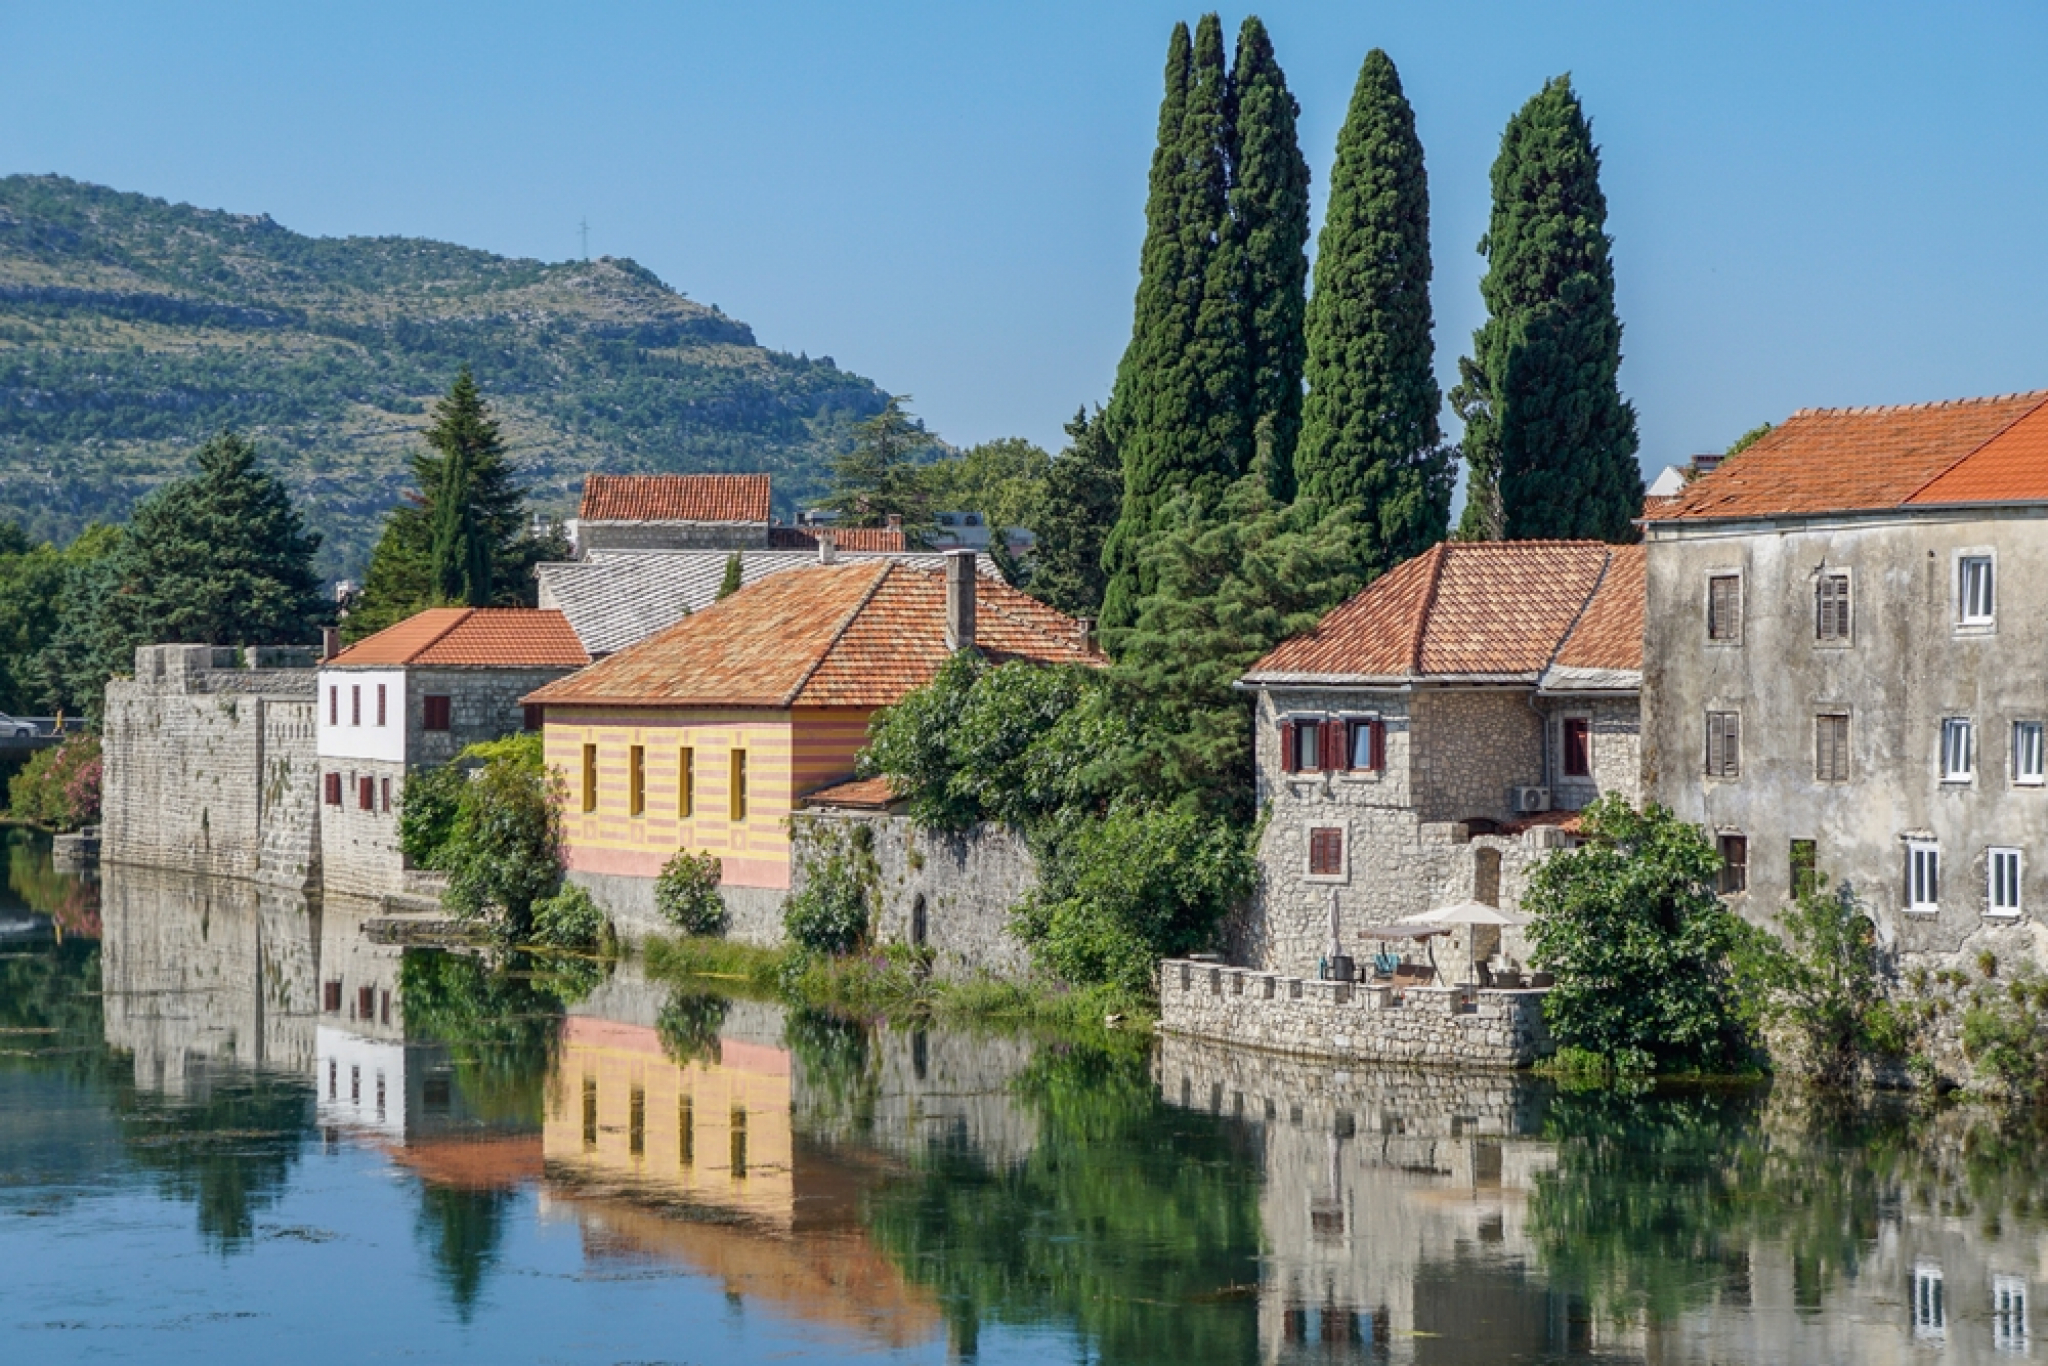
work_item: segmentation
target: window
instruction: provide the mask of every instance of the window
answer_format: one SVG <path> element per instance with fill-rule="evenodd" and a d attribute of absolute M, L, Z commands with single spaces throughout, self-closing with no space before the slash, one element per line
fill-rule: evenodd
<path fill-rule="evenodd" d="M 1845 573 L 1822 573 L 1819 578 L 1816 589 L 1815 639 L 1820 642 L 1845 643 L 1851 639 L 1851 615 L 1850 576 Z"/>
<path fill-rule="evenodd" d="M 686 1090 L 678 1096 L 678 1132 L 679 1142 L 678 1161 L 680 1166 L 687 1168 L 694 1165 L 694 1114 L 693 1097 Z"/>
<path fill-rule="evenodd" d="M 1562 772 L 1564 776 L 1586 778 L 1591 776 L 1591 728 L 1589 718 L 1571 717 L 1562 721 Z"/>
<path fill-rule="evenodd" d="M 326 804 L 338 807 L 342 804 L 343 781 L 341 773 L 326 773 L 324 782 Z"/>
<path fill-rule="evenodd" d="M 685 746 L 678 750 L 678 817 L 686 819 L 693 815 L 694 803 L 694 748 Z"/>
<path fill-rule="evenodd" d="M 2027 1319 L 2027 1300 L 2028 1282 L 2024 1277 L 1999 1273 L 1993 1280 L 1993 1333 L 1995 1350 L 2008 1353 L 2024 1353 L 2027 1349 L 2028 1330 Z"/>
<path fill-rule="evenodd" d="M 747 752 L 743 749 L 733 749 L 730 756 L 730 819 L 734 822 L 745 821 L 748 809 L 747 776 Z"/>
<path fill-rule="evenodd" d="M 1939 846 L 1933 841 L 1911 840 L 1907 842 L 1907 866 L 1906 893 L 1907 911 L 1931 913 L 1939 909 Z"/>
<path fill-rule="evenodd" d="M 1817 890 L 1817 842 L 1813 840 L 1793 839 L 1790 843 L 1789 873 L 1789 886 L 1791 894 L 1795 897 L 1805 896 Z"/>
<path fill-rule="evenodd" d="M 645 776 L 644 747 L 639 745 L 629 746 L 628 784 L 629 788 L 629 815 L 636 817 L 644 815 L 645 807 Z"/>
<path fill-rule="evenodd" d="M 1377 718 L 1351 720 L 1348 724 L 1349 738 L 1349 768 L 1353 770 L 1379 771 L 1385 768 L 1384 723 Z"/>
<path fill-rule="evenodd" d="M 351 684 L 351 726 L 360 727 L 362 723 L 362 690 L 359 684 Z"/>
<path fill-rule="evenodd" d="M 1995 618 L 1995 585 L 1993 559 L 1988 555 L 1965 555 L 1958 560 L 1959 622 L 1965 625 L 1991 625 Z"/>
<path fill-rule="evenodd" d="M 1995 848 L 1988 849 L 1988 900 L 1987 913 L 1994 916 L 2018 916 L 2021 911 L 2021 851 L 2016 848 Z"/>
<path fill-rule="evenodd" d="M 540 731 L 544 728 L 545 708 L 540 704 L 524 704 L 522 708 L 522 727 L 527 733 Z"/>
<path fill-rule="evenodd" d="M 1315 827 L 1309 831 L 1309 872 L 1311 876 L 1336 877 L 1343 875 L 1343 831 L 1335 827 Z"/>
<path fill-rule="evenodd" d="M 1706 749 L 1705 772 L 1708 777 L 1730 779 L 1740 777 L 1740 714 L 1735 712 L 1707 712 L 1706 717 Z"/>
<path fill-rule="evenodd" d="M 323 1008 L 327 1013 L 338 1014 L 342 1008 L 343 984 L 340 979 L 333 979 L 323 983 Z M 330 1059 L 330 1068 L 333 1064 Z"/>
<path fill-rule="evenodd" d="M 365 775 L 358 778 L 357 789 L 359 811 L 375 811 L 375 781 L 373 777 Z"/>
<path fill-rule="evenodd" d="M 1742 619 L 1741 580 L 1740 575 L 1718 575 L 1709 578 L 1708 611 L 1708 638 L 1714 641 L 1739 642 L 1741 638 Z"/>
<path fill-rule="evenodd" d="M 1846 782 L 1849 777 L 1849 717 L 1844 714 L 1822 714 L 1815 717 L 1815 779 L 1820 782 L 1833 783 Z"/>
<path fill-rule="evenodd" d="M 736 1181 L 746 1178 L 748 1153 L 747 1137 L 748 1115 L 743 1105 L 734 1105 L 731 1110 L 730 1131 L 730 1177 Z"/>
<path fill-rule="evenodd" d="M 1283 723 L 1282 732 L 1284 769 L 1289 772 L 1316 771 L 1322 767 L 1321 745 L 1322 731 L 1321 723 L 1315 720 L 1293 720 Z"/>
<path fill-rule="evenodd" d="M 444 695 L 425 695 L 423 699 L 423 726 L 425 730 L 444 732 L 451 730 L 451 697 Z"/>
<path fill-rule="evenodd" d="M 1722 834 L 1716 839 L 1721 861 L 1717 890 L 1724 895 L 1744 892 L 1747 886 L 1747 866 L 1748 844 L 1746 836 L 1738 834 Z"/>
<path fill-rule="evenodd" d="M 329 694 L 330 694 L 329 721 L 330 726 L 338 726 L 338 685 L 330 685 Z"/>
<path fill-rule="evenodd" d="M 2044 784 L 2044 729 L 2042 721 L 2020 721 L 2014 723 L 2012 735 L 2012 780 L 2015 784 L 2039 786 Z"/>
<path fill-rule="evenodd" d="M 380 780 L 381 785 L 380 806 L 383 813 L 388 814 L 391 810 L 391 779 L 387 776 Z"/>
<path fill-rule="evenodd" d="M 1938 1267 L 1922 1263 L 1914 1268 L 1911 1292 L 1911 1316 L 1914 1336 L 1921 1338 L 1939 1338 L 1945 1336 L 1945 1311 L 1943 1273 Z"/>
<path fill-rule="evenodd" d="M 383 729 L 387 724 L 387 714 L 388 686 L 380 682 L 376 687 L 376 726 Z"/>
<path fill-rule="evenodd" d="M 1973 776 L 1974 764 L 1973 730 L 1971 720 L 1966 717 L 1951 717 L 1943 720 L 1941 738 L 1941 779 L 1945 782 L 1970 782 Z"/>
<path fill-rule="evenodd" d="M 629 1088 L 628 1123 L 628 1150 L 630 1156 L 637 1159 L 644 1156 L 646 1127 L 646 1100 L 644 1087 L 636 1085 Z"/>
<path fill-rule="evenodd" d="M 597 805 L 597 779 L 598 775 L 597 746 L 591 742 L 582 746 L 581 810 L 586 813 L 595 812 Z"/>

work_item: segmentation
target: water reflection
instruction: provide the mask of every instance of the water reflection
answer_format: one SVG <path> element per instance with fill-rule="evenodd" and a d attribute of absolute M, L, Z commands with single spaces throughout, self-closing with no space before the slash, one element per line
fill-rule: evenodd
<path fill-rule="evenodd" d="M 439 1360 L 497 1331 L 488 1359 L 589 1358 L 591 1334 L 609 1334 L 606 1359 L 748 1359 L 788 1352 L 958 1358 L 1061 1355 L 1105 1362 L 1718 1362 L 2007 1361 L 2035 1356 L 2030 1299 L 2048 1264 L 2048 1135 L 2032 1120 L 1961 1107 L 1819 1105 L 1767 1090 L 1563 1094 L 1528 1078 L 1351 1073 L 1175 1040 L 1075 1042 L 879 1026 L 647 980 L 638 969 L 395 948 L 363 933 L 372 908 L 110 867 L 99 943 L 52 916 L 0 947 L 0 1253 L 27 1267 L 82 1246 L 114 1273 L 40 1285 L 53 1320 L 117 1314 L 157 1271 L 132 1262 L 133 1213 L 94 1221 L 95 1201 L 136 1190 L 178 1212 L 179 1237 L 215 1255 L 199 1301 L 272 1265 L 271 1300 L 319 1285 L 324 1310 L 392 1326 L 392 1347 Z M 0 920 L 75 898 L 59 876 L 11 864 Z M 7 1359 L 58 1358 L 28 1327 L 0 1325 Z M 274 1359 L 284 1339 L 213 1359 Z"/>

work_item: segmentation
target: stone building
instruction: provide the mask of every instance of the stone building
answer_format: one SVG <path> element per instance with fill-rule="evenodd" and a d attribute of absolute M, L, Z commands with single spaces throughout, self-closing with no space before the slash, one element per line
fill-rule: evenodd
<path fill-rule="evenodd" d="M 655 878 L 679 849 L 719 856 L 732 936 L 759 943 L 780 940 L 782 903 L 791 886 L 791 814 L 804 794 L 850 779 L 873 714 L 931 680 L 953 651 L 975 647 L 991 658 L 1074 663 L 1099 662 L 1084 625 L 974 571 L 971 554 L 950 559 L 942 575 L 885 559 L 826 565 L 774 575 L 579 673 L 535 691 L 526 701 L 545 710 L 547 759 L 568 778 L 569 806 L 564 821 L 570 879 L 589 888 L 629 935 L 663 928 L 652 905 Z"/>
<path fill-rule="evenodd" d="M 398 839 L 398 812 L 408 771 L 448 763 L 468 745 L 539 726 L 539 713 L 522 708 L 523 695 L 588 663 L 588 656 L 560 612 L 529 609 L 434 608 L 372 635 L 322 662 L 318 676 L 316 753 L 320 790 L 321 877 L 327 891 L 377 897 L 405 891 L 405 866 Z"/>
<path fill-rule="evenodd" d="M 2048 391 L 1903 407 L 1799 411 L 1753 446 L 1648 511 L 1643 764 L 1645 793 L 1708 829 L 1724 853 L 1723 890 L 1749 918 L 1765 923 L 1814 869 L 1855 893 L 1904 969 L 2041 958 L 2038 910 L 2048 896 L 2048 779 L 2043 738 L 2048 709 Z"/>
<path fill-rule="evenodd" d="M 1445 543 L 1398 567 L 1255 664 L 1238 685 L 1254 691 L 1258 801 L 1270 811 L 1260 847 L 1261 881 L 1247 913 L 1233 931 L 1232 960 L 1265 970 L 1313 977 L 1328 948 L 1330 895 L 1335 890 L 1346 927 L 1382 924 L 1450 903 L 1474 899 L 1512 911 L 1531 867 L 1569 839 L 1570 814 L 1610 791 L 1633 801 L 1638 791 L 1638 696 L 1642 666 L 1643 559 L 1640 549 L 1589 542 Z M 1482 929 L 1476 946 L 1461 931 L 1447 948 L 1457 962 L 1500 946 Z"/>

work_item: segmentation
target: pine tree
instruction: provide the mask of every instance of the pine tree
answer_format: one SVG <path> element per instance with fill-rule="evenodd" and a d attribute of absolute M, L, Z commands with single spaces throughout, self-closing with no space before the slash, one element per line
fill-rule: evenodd
<path fill-rule="evenodd" d="M 1339 139 L 1307 316 L 1308 383 L 1302 437 L 1293 459 L 1298 501 L 1317 515 L 1348 507 L 1357 516 L 1357 569 L 1367 579 L 1443 539 L 1456 469 L 1451 452 L 1442 445 L 1439 418 L 1441 396 L 1433 371 L 1428 195 L 1422 148 L 1393 62 L 1377 48 L 1365 57 Z"/>
<path fill-rule="evenodd" d="M 1157 510 L 1179 490 L 1188 490 L 1204 505 L 1213 505 L 1250 459 L 1250 428 L 1241 290 L 1244 255 L 1228 220 L 1226 76 L 1220 22 L 1213 13 L 1202 18 L 1192 45 L 1185 25 L 1176 25 L 1170 42 L 1157 145 L 1153 159 L 1132 338 L 1119 365 L 1108 421 L 1124 470 L 1123 505 L 1105 547 L 1105 627 L 1111 631 L 1135 621 L 1139 602 L 1150 586 L 1143 553 Z"/>
<path fill-rule="evenodd" d="M 723 600 L 739 590 L 743 584 L 743 562 L 739 552 L 735 551 L 728 557 L 720 584 L 714 600 Z"/>
<path fill-rule="evenodd" d="M 882 527 L 891 515 L 900 517 L 907 535 L 917 537 L 935 526 L 927 466 L 918 460 L 935 448 L 934 439 L 904 408 L 909 396 L 891 396 L 882 412 L 856 426 L 853 447 L 830 462 L 834 486 L 821 505 L 839 513 L 842 524 L 852 527 Z"/>
<path fill-rule="evenodd" d="M 567 558 L 567 545 L 556 532 L 536 536 L 529 528 L 524 491 L 508 458 L 498 424 L 489 413 L 469 369 L 464 367 L 435 409 L 423 446 L 410 461 L 417 491 L 390 514 L 372 554 L 362 593 L 345 621 L 345 634 L 353 641 L 433 605 L 530 606 L 535 601 L 532 567 L 543 560 Z"/>
<path fill-rule="evenodd" d="M 1479 246 L 1489 265 L 1480 287 L 1490 316 L 1474 336 L 1474 355 L 1460 362 L 1461 380 L 1451 397 L 1467 424 L 1468 501 L 1461 533 L 1470 537 L 1631 539 L 1643 497 L 1634 410 L 1620 395 L 1617 380 L 1621 354 L 1604 196 L 1598 182 L 1599 160 L 1584 112 L 1565 75 L 1552 80 L 1509 121 L 1492 173 L 1493 207 L 1488 231 Z"/>
<path fill-rule="evenodd" d="M 1065 427 L 1070 445 L 1048 466 L 1037 505 L 1027 522 L 1036 538 L 1028 589 L 1034 596 L 1073 616 L 1094 617 L 1100 613 L 1106 580 L 1102 565 L 1102 546 L 1118 514 L 1122 488 L 1121 467 L 1099 410 L 1092 419 L 1084 407 Z"/>
<path fill-rule="evenodd" d="M 1241 26 L 1230 85 L 1230 113 L 1233 183 L 1230 198 L 1232 226 L 1242 244 L 1249 395 L 1252 420 L 1270 419 L 1274 446 L 1275 496 L 1284 501 L 1293 498 L 1292 462 L 1302 421 L 1305 293 L 1308 269 L 1305 248 L 1309 235 L 1310 173 L 1297 138 L 1298 103 L 1288 90 L 1263 22 L 1252 15 Z"/>

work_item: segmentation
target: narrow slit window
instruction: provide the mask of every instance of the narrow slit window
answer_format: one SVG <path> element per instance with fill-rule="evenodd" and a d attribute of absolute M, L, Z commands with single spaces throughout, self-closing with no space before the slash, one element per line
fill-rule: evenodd
<path fill-rule="evenodd" d="M 684 819 L 692 817 L 694 810 L 694 748 L 686 746 L 678 750 L 678 797 L 677 816 Z"/>
<path fill-rule="evenodd" d="M 598 1085 L 594 1075 L 585 1075 L 582 1079 L 582 1144 L 585 1152 L 594 1151 L 597 1145 L 599 1129 L 598 1118 Z"/>
<path fill-rule="evenodd" d="M 584 813 L 593 813 L 597 809 L 598 771 L 597 747 L 593 742 L 582 745 L 582 765 L 581 806 Z"/>
<path fill-rule="evenodd" d="M 629 815 L 636 817 L 644 815 L 645 809 L 645 751 L 642 745 L 631 745 L 628 754 Z"/>
<path fill-rule="evenodd" d="M 380 728 L 386 727 L 388 712 L 388 685 L 380 683 L 376 685 L 376 726 Z"/>
<path fill-rule="evenodd" d="M 1565 777 L 1588 778 L 1592 773 L 1592 736 L 1590 719 L 1581 717 L 1564 718 L 1562 725 L 1562 771 Z"/>
<path fill-rule="evenodd" d="M 338 685 L 330 685 L 329 692 L 329 726 L 338 726 L 339 703 L 338 698 Z"/>
<path fill-rule="evenodd" d="M 637 1159 L 644 1156 L 646 1136 L 646 1098 L 644 1088 L 636 1085 L 629 1090 L 628 1137 L 629 1155 Z"/>
<path fill-rule="evenodd" d="M 748 772 L 747 751 L 743 749 L 733 749 L 730 756 L 729 793 L 730 820 L 736 823 L 746 820 L 748 810 Z"/>
<path fill-rule="evenodd" d="M 693 1096 L 685 1090 L 678 1098 L 678 1164 L 685 1169 L 694 1166 L 695 1149 L 694 1134 L 694 1111 Z"/>
<path fill-rule="evenodd" d="M 351 727 L 360 727 L 362 723 L 362 690 L 360 684 L 351 684 Z"/>
<path fill-rule="evenodd" d="M 1995 847 L 1988 850 L 1988 879 L 1987 913 L 1996 916 L 2017 917 L 2021 911 L 2021 886 L 2022 858 L 2020 849 Z"/>
<path fill-rule="evenodd" d="M 730 1143 L 730 1173 L 734 1180 L 744 1179 L 748 1173 L 748 1115 L 744 1106 L 736 1105 L 731 1110 Z"/>

